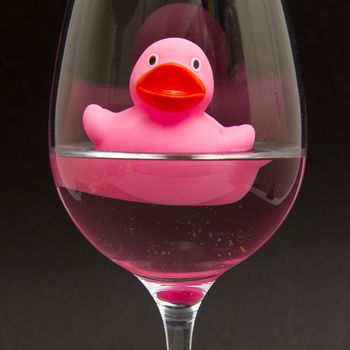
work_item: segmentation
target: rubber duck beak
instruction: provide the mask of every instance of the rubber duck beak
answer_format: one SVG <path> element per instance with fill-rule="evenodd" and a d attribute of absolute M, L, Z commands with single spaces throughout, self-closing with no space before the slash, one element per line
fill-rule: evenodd
<path fill-rule="evenodd" d="M 149 105 L 160 110 L 172 112 L 179 112 L 187 110 L 194 107 L 205 97 L 206 89 L 202 81 L 190 70 L 182 65 L 175 63 L 165 63 L 157 66 L 143 75 L 136 83 L 136 90 L 141 99 Z"/>

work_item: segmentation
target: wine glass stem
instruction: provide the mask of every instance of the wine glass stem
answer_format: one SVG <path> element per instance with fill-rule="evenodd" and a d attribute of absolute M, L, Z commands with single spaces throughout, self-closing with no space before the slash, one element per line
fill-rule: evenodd
<path fill-rule="evenodd" d="M 171 307 L 158 304 L 159 309 L 163 320 L 166 336 L 167 350 L 191 350 L 192 344 L 192 337 L 195 320 L 200 303 L 193 306 L 181 307 Z"/>

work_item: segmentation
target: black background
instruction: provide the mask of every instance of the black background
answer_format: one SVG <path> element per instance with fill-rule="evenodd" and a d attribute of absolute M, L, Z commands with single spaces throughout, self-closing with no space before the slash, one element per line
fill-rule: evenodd
<path fill-rule="evenodd" d="M 2 36 L 0 51 L 1 79 L 1 155 L 0 318 L 0 350 L 85 349 L 165 349 L 160 316 L 151 298 L 135 278 L 105 258 L 88 244 L 73 226 L 59 201 L 52 182 L 47 159 L 47 119 L 51 79 L 59 33 L 65 8 L 65 1 L 32 0 L 1 3 L 0 31 Z M 289 0 L 288 4 L 298 46 L 306 95 L 309 123 L 309 159 L 304 185 L 294 208 L 277 235 L 261 250 L 243 264 L 226 273 L 210 291 L 198 316 L 194 340 L 194 349 L 291 349 L 331 349 L 344 350 L 350 348 L 350 259 L 349 188 L 349 68 L 350 5 L 348 1 Z"/>

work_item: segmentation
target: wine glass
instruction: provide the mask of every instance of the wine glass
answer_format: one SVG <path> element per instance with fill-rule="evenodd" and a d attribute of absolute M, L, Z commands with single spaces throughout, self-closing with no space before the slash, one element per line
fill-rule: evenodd
<path fill-rule="evenodd" d="M 68 213 L 81 232 L 101 253 L 139 278 L 154 298 L 163 318 L 168 350 L 190 349 L 194 322 L 200 304 L 210 287 L 224 272 L 248 258 L 274 234 L 287 215 L 298 193 L 305 165 L 305 117 L 284 6 L 280 0 L 197 0 L 181 1 L 159 0 L 128 1 L 114 0 L 77 0 L 69 2 L 61 39 L 53 88 L 50 121 L 50 157 L 53 175 L 60 196 Z"/>

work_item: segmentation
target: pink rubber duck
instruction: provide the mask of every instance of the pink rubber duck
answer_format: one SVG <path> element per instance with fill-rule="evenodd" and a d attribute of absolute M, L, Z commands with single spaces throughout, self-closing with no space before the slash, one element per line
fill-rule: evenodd
<path fill-rule="evenodd" d="M 252 149 L 255 141 L 255 131 L 251 125 L 224 127 L 205 112 L 212 99 L 214 91 L 214 81 L 211 66 L 204 52 L 196 45 L 188 40 L 180 38 L 169 38 L 158 41 L 147 48 L 136 63 L 130 78 L 130 93 L 135 106 L 119 113 L 114 113 L 97 105 L 90 105 L 85 111 L 83 119 L 84 129 L 98 151 L 143 152 L 166 153 L 214 153 L 248 151 Z"/>
<path fill-rule="evenodd" d="M 255 139 L 255 132 L 253 126 L 247 125 L 225 127 L 204 112 L 213 98 L 214 86 L 213 73 L 207 57 L 199 47 L 190 41 L 178 38 L 167 38 L 151 45 L 141 56 L 135 66 L 130 79 L 130 92 L 135 106 L 119 113 L 114 113 L 97 105 L 91 105 L 86 108 L 83 117 L 84 129 L 98 151 L 111 152 L 168 153 L 209 153 L 246 152 L 252 150 Z M 239 201 L 250 191 L 260 168 L 270 162 L 265 160 L 212 160 L 202 161 L 180 160 L 140 160 L 112 158 L 77 158 L 54 156 L 50 159 L 57 185 L 77 191 L 115 199 L 164 205 L 199 206 L 230 204 Z"/>

